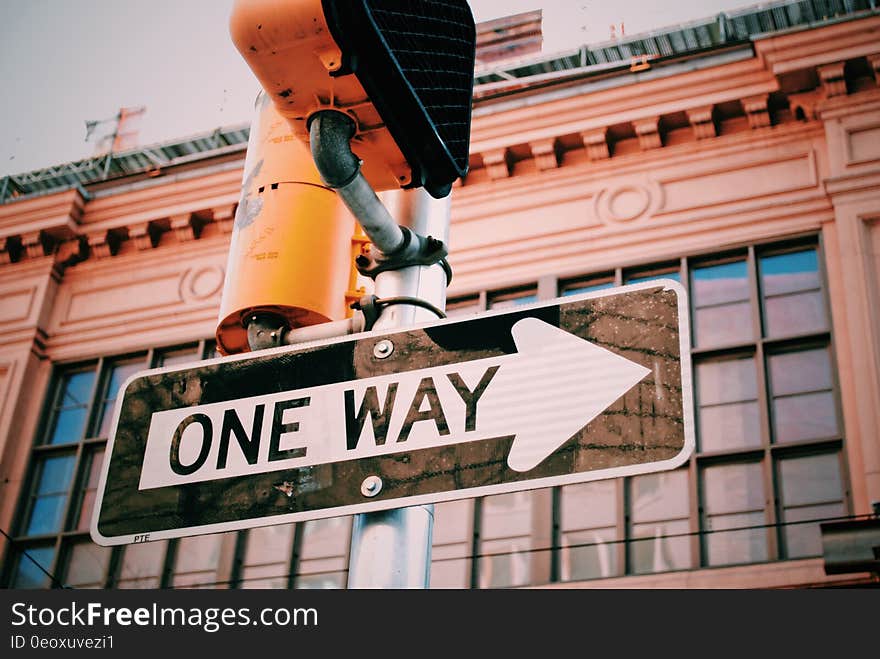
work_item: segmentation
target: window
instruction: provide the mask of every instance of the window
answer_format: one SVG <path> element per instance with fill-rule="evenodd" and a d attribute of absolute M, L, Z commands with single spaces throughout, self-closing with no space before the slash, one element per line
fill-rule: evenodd
<path fill-rule="evenodd" d="M 246 535 L 246 547 L 243 558 L 243 566 L 240 580 L 241 588 L 271 588 L 282 589 L 288 587 L 295 531 L 295 524 L 285 524 L 250 529 Z"/>
<path fill-rule="evenodd" d="M 719 451 L 760 446 L 762 442 L 761 436 L 757 370 L 753 356 L 735 356 L 728 358 L 701 362 L 696 365 L 696 400 L 698 424 L 699 447 L 702 452 Z"/>
<path fill-rule="evenodd" d="M 480 577 L 479 584 L 481 588 L 492 588 L 527 585 L 532 582 L 533 542 L 537 497 L 534 490 L 486 497 L 482 502 L 482 520 L 480 554 Z"/>
<path fill-rule="evenodd" d="M 810 248 L 779 254 L 769 254 L 759 259 L 763 305 L 764 336 L 772 337 L 820 331 L 827 329 L 828 324 L 821 293 L 817 251 Z"/>
<path fill-rule="evenodd" d="M 152 366 L 197 361 L 214 347 L 203 342 L 164 350 L 155 350 L 60 367 L 46 403 L 45 421 L 35 441 L 25 487 L 19 506 L 19 514 L 8 556 L 3 562 L 2 584 L 18 588 L 40 588 L 65 585 L 78 588 L 154 588 L 188 583 L 185 574 L 190 574 L 190 581 L 217 582 L 216 571 L 186 565 L 187 542 L 158 542 L 107 549 L 94 544 L 88 534 L 105 453 L 106 441 L 111 432 L 116 402 L 122 386 L 129 377 Z"/>
<path fill-rule="evenodd" d="M 768 366 L 772 399 L 773 436 L 775 442 L 781 443 L 820 439 L 837 436 L 838 428 L 832 385 L 830 357 L 827 347 L 821 347 L 773 354 L 768 357 Z"/>
<path fill-rule="evenodd" d="M 584 279 L 574 280 L 562 283 L 559 287 L 559 295 L 564 296 L 575 295 L 583 293 L 592 292 L 611 288 L 615 286 L 615 278 L 613 273 L 609 274 L 599 275 Z"/>
<path fill-rule="evenodd" d="M 779 479 L 781 483 L 780 516 L 784 523 L 782 540 L 784 556 L 790 558 L 822 555 L 821 534 L 818 524 L 805 524 L 800 522 L 838 517 L 845 514 L 841 469 L 838 456 L 834 452 L 791 456 L 779 461 Z"/>
<path fill-rule="evenodd" d="M 733 344 L 751 340 L 753 336 L 753 325 L 752 310 L 749 298 L 749 287 L 747 273 L 747 264 L 744 259 L 726 263 L 697 267 L 691 270 L 691 292 L 693 311 L 694 344 L 700 347 Z"/>
<path fill-rule="evenodd" d="M 615 285 L 669 278 L 683 283 L 690 300 L 697 449 L 687 465 L 672 471 L 436 504 L 430 581 L 433 588 L 501 588 L 719 566 L 820 556 L 819 521 L 849 514 L 833 347 L 821 269 L 821 246 L 807 238 L 596 273 L 555 281 L 550 277 L 534 283 L 500 291 L 479 291 L 448 302 L 449 316 L 467 317 L 487 309 L 515 308 L 556 294 L 563 296 L 605 289 Z M 90 543 L 87 531 L 115 403 L 125 379 L 142 368 L 185 364 L 216 355 L 213 344 L 204 342 L 60 367 L 46 402 L 46 421 L 35 441 L 9 557 L 4 557 L 3 586 L 40 589 L 63 583 L 79 587 L 158 588 L 162 587 L 343 588 L 347 585 L 352 518 L 343 517 L 105 549 Z"/>
<path fill-rule="evenodd" d="M 706 531 L 704 544 L 705 564 L 713 566 L 763 561 L 768 559 L 767 529 L 763 527 L 765 523 L 765 497 L 761 465 L 757 461 L 710 466 L 703 470 L 703 511 L 702 529 Z"/>
<path fill-rule="evenodd" d="M 474 500 L 459 500 L 435 504 L 432 544 L 432 559 L 430 581 L 431 588 L 467 588 L 470 584 L 470 578 L 473 530 L 473 518 Z"/>
<path fill-rule="evenodd" d="M 614 576 L 620 574 L 617 523 L 617 483 L 611 480 L 566 485 L 561 488 L 560 513 L 560 578 L 564 581 Z"/>
<path fill-rule="evenodd" d="M 344 588 L 347 584 L 348 550 L 350 541 L 352 517 L 336 517 L 305 522 L 302 526 L 303 530 L 302 542 L 293 587 L 300 589 L 327 589 Z"/>
<path fill-rule="evenodd" d="M 491 309 L 507 309 L 518 306 L 533 303 L 538 301 L 538 295 L 536 289 L 532 288 L 511 291 L 499 292 L 488 297 L 488 307 Z"/>
<path fill-rule="evenodd" d="M 660 572 L 687 568 L 691 566 L 689 530 L 688 474 L 686 470 L 679 470 L 640 475 L 630 479 L 630 514 L 631 522 L 629 550 L 630 571 L 634 573 Z"/>

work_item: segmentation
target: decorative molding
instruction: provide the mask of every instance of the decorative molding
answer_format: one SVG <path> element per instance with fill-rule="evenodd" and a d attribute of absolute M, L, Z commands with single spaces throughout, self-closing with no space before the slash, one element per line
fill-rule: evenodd
<path fill-rule="evenodd" d="M 824 98 L 824 92 L 819 89 L 815 89 L 805 92 L 789 94 L 788 96 L 790 109 L 793 115 L 797 117 L 799 109 L 805 120 L 813 120 L 817 118 L 817 106 Z"/>
<path fill-rule="evenodd" d="M 89 249 L 89 254 L 99 259 L 110 257 L 112 252 L 108 231 L 91 234 L 86 237 Z"/>
<path fill-rule="evenodd" d="M 217 264 L 213 264 L 185 270 L 181 275 L 178 288 L 181 300 L 185 302 L 202 301 L 213 297 L 220 293 L 223 287 L 225 275 L 225 271 L 223 267 Z"/>
<path fill-rule="evenodd" d="M 769 94 L 760 94 L 741 99 L 741 104 L 748 120 L 750 128 L 755 129 L 770 126 L 771 122 L 768 106 Z"/>
<path fill-rule="evenodd" d="M 510 177 L 511 172 L 508 149 L 502 148 L 482 153 L 482 156 L 484 165 L 491 179 L 496 180 L 502 179 Z"/>
<path fill-rule="evenodd" d="M 847 94 L 845 77 L 844 72 L 845 66 L 845 62 L 841 61 L 816 68 L 823 88 L 827 97 L 842 96 Z"/>
<path fill-rule="evenodd" d="M 607 138 L 608 130 L 606 126 L 601 128 L 582 132 L 580 134 L 587 152 L 588 159 L 592 161 L 606 159 L 610 158 L 610 150 Z"/>
<path fill-rule="evenodd" d="M 129 226 L 128 233 L 129 239 L 134 242 L 136 248 L 140 251 L 147 251 L 154 247 L 153 237 L 150 230 L 150 223 L 144 222 Z"/>
<path fill-rule="evenodd" d="M 27 258 L 35 259 L 46 255 L 46 251 L 44 247 L 42 230 L 21 235 L 21 244 Z"/>
<path fill-rule="evenodd" d="M 660 131 L 660 117 L 651 117 L 631 122 L 638 137 L 640 147 L 643 151 L 662 147 L 662 137 Z"/>
<path fill-rule="evenodd" d="M 230 234 L 234 225 L 234 217 L 237 204 L 228 204 L 223 206 L 212 208 L 212 214 L 213 220 L 218 226 L 222 234 Z"/>
<path fill-rule="evenodd" d="M 529 143 L 530 148 L 539 170 L 543 171 L 555 169 L 559 167 L 559 161 L 557 149 L 557 140 L 554 138 L 544 140 L 534 141 Z"/>
<path fill-rule="evenodd" d="M 170 228 L 176 235 L 180 242 L 187 242 L 191 240 L 195 240 L 198 236 L 197 225 L 191 213 L 175 215 L 170 217 Z"/>
<path fill-rule="evenodd" d="M 651 215 L 661 207 L 663 198 L 663 191 L 661 185 L 656 182 L 624 181 L 600 191 L 594 198 L 594 211 L 597 217 L 604 223 L 608 225 L 628 222 Z"/>
<path fill-rule="evenodd" d="M 715 124 L 713 115 L 714 111 L 714 104 L 691 109 L 686 111 L 689 121 L 693 129 L 694 135 L 697 140 L 711 138 L 717 136 L 717 129 Z"/>

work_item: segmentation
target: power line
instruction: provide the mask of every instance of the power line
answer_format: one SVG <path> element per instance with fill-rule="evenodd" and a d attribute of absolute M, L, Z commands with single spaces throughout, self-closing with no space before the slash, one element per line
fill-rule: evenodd
<path fill-rule="evenodd" d="M 22 555 L 32 562 L 36 567 L 51 579 L 53 586 L 64 589 L 68 589 L 70 587 L 64 585 L 57 577 L 46 569 L 24 549 L 18 549 L 21 555 Z M 11 546 L 16 547 L 18 543 L 1 528 L 0 529 L 0 533 L 9 540 Z"/>
<path fill-rule="evenodd" d="M 709 535 L 716 533 L 730 533 L 743 531 L 785 527 L 833 521 L 849 521 L 875 519 L 876 515 L 864 514 L 821 518 L 736 527 L 728 529 L 711 529 L 658 535 L 640 538 L 628 538 L 594 542 L 577 543 L 568 545 L 553 545 L 508 551 L 480 553 L 433 559 L 432 563 L 482 559 L 527 554 L 603 546 L 625 543 L 647 542 L 665 539 Z M 342 569 L 304 573 L 285 574 L 209 582 L 185 585 L 177 588 L 204 588 L 260 580 L 298 578 L 328 574 L 344 574 L 348 572 L 347 568 Z M 634 575 L 616 575 L 620 576 L 636 576 Z"/>

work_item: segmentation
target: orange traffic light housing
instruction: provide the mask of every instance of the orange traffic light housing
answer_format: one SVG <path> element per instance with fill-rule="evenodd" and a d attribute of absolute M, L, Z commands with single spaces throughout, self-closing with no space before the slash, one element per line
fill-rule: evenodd
<path fill-rule="evenodd" d="M 253 314 L 268 314 L 284 322 L 287 327 L 299 327 L 346 318 L 351 312 L 347 305 L 346 293 L 351 289 L 354 270 L 352 249 L 363 241 L 354 218 L 337 194 L 322 183 L 307 146 L 294 137 L 289 127 L 262 92 L 257 100 L 244 169 L 241 199 L 236 211 L 216 334 L 218 350 L 225 355 L 249 351 L 247 325 Z"/>
<path fill-rule="evenodd" d="M 236 0 L 230 22 L 232 40 L 295 135 L 307 143 L 309 119 L 321 110 L 337 110 L 350 116 L 357 128 L 350 147 L 363 162 L 363 174 L 375 190 L 424 186 L 433 197 L 446 197 L 454 181 L 467 173 L 476 32 L 470 8 L 465 0 L 424 3 L 408 0 Z"/>

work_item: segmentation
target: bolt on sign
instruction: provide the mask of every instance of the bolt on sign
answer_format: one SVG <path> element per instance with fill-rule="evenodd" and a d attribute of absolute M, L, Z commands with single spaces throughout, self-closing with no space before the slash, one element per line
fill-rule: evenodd
<path fill-rule="evenodd" d="M 366 333 L 140 373 L 127 380 L 118 399 L 90 532 L 97 544 L 112 545 L 300 521 L 672 469 L 686 461 L 694 447 L 687 305 L 683 288 L 671 279 L 654 281 L 385 333 Z"/>

